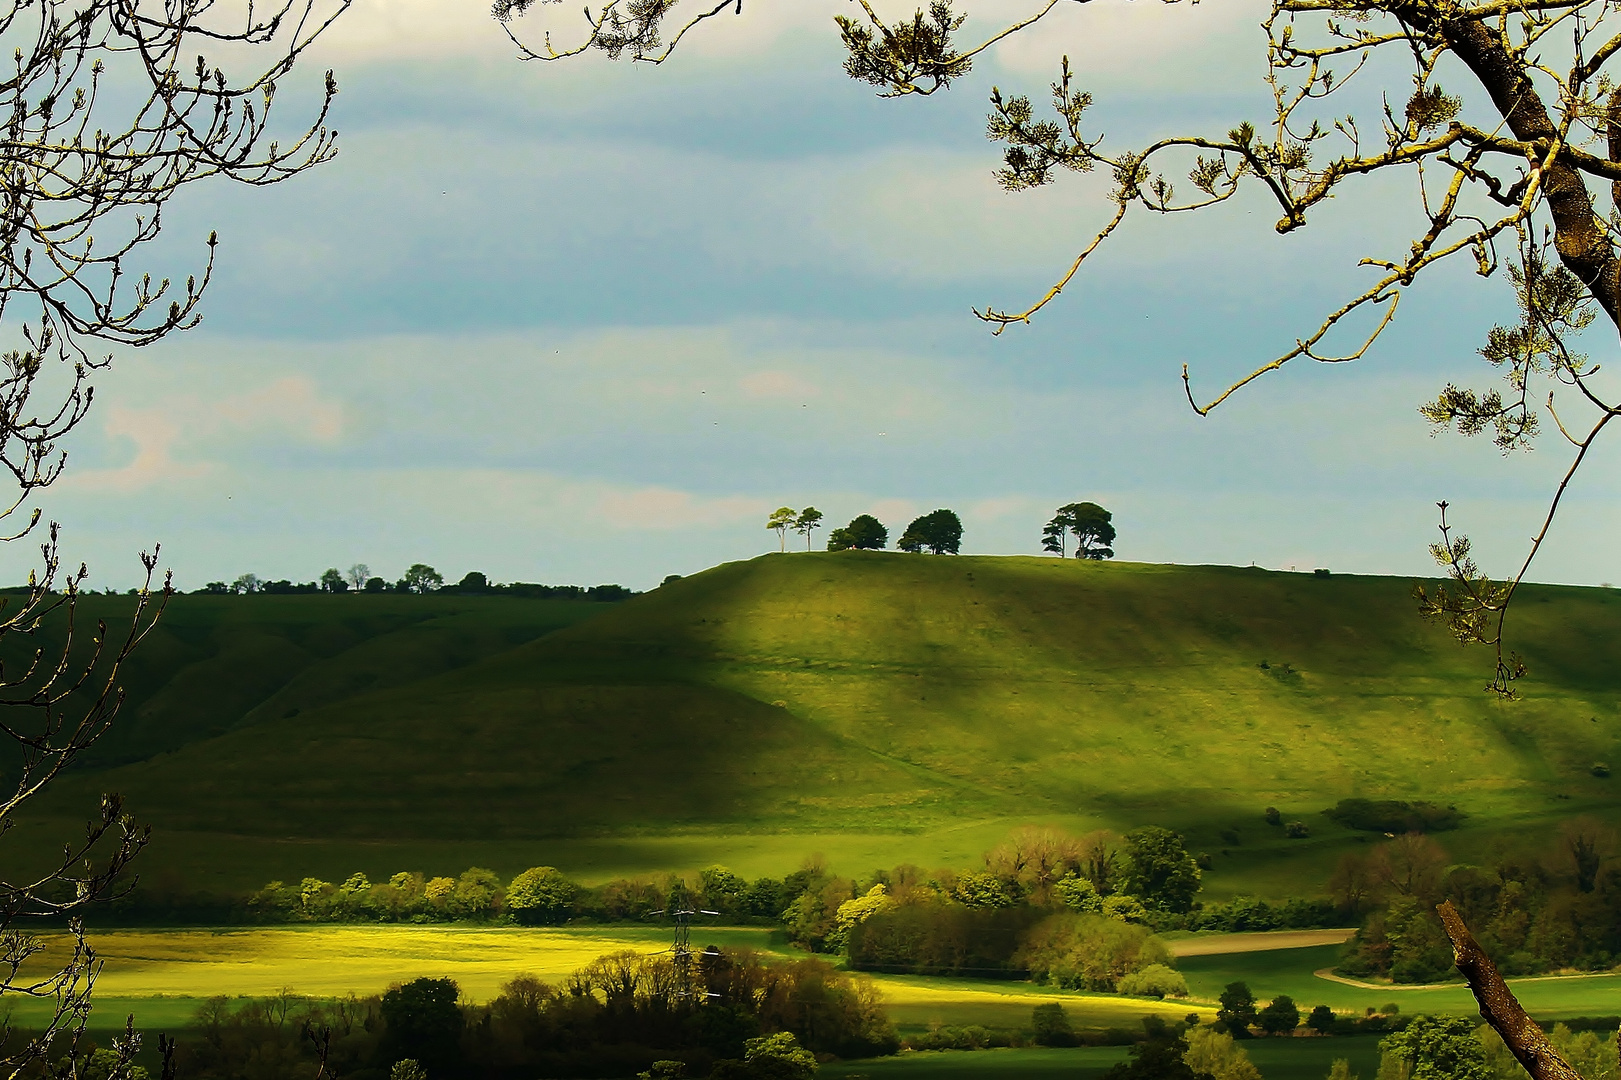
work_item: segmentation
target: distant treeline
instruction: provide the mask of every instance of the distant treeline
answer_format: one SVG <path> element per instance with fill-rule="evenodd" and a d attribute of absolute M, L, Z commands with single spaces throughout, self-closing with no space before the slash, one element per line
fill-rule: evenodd
<path fill-rule="evenodd" d="M 416 564 L 400 579 L 391 583 L 379 576 L 368 576 L 368 569 L 359 565 L 347 575 L 333 568 L 325 572 L 320 580 L 298 583 L 287 579 L 267 580 L 252 574 L 241 575 L 231 583 L 221 581 L 211 582 L 192 592 L 201 595 L 286 595 L 358 592 L 372 594 L 498 595 L 538 599 L 573 600 L 604 603 L 619 602 L 640 594 L 616 583 L 588 587 L 573 585 L 550 585 L 523 582 L 493 583 L 482 572 L 471 571 L 455 584 L 446 584 L 436 570 L 424 564 Z"/>

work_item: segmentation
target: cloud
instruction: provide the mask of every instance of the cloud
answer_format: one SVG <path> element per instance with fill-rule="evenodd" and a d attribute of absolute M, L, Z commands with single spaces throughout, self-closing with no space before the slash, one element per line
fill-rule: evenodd
<path fill-rule="evenodd" d="M 241 392 L 212 396 L 201 391 L 166 393 L 162 387 L 148 387 L 148 395 L 162 399 L 152 407 L 114 404 L 91 415 L 104 417 L 101 434 L 113 444 L 133 445 L 133 454 L 122 465 L 68 471 L 57 485 L 60 490 L 135 492 L 158 486 L 187 486 L 226 467 L 220 451 L 266 441 L 332 445 L 340 439 L 344 416 L 338 403 L 322 398 L 310 378 L 292 374 Z"/>
<path fill-rule="evenodd" d="M 821 390 L 814 384 L 792 373 L 783 371 L 763 371 L 748 375 L 740 380 L 739 385 L 745 396 L 752 398 L 784 398 L 801 399 L 819 396 Z"/>
<path fill-rule="evenodd" d="M 634 490 L 609 490 L 594 498 L 592 509 L 598 522 L 622 528 L 629 524 L 656 531 L 675 531 L 694 527 L 739 523 L 747 518 L 764 517 L 769 511 L 765 500 L 738 496 L 717 498 L 696 496 L 692 493 L 662 488 L 643 488 Z"/>

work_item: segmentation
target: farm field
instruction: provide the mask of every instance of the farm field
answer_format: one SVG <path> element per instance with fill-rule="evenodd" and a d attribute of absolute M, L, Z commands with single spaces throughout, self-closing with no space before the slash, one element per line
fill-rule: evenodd
<path fill-rule="evenodd" d="M 241 894 L 273 878 L 458 872 L 474 862 L 507 877 L 530 865 L 555 865 L 586 881 L 723 864 L 747 875 L 782 875 L 816 852 L 845 874 L 901 863 L 967 866 L 1013 826 L 1034 821 L 1077 830 L 1154 823 L 1180 829 L 1213 860 L 1203 898 L 1315 893 L 1338 856 L 1371 838 L 1336 826 L 1319 813 L 1342 796 L 1429 798 L 1455 803 L 1471 816 L 1442 842 L 1463 861 L 1494 840 L 1541 837 L 1576 812 L 1614 813 L 1617 785 L 1589 773 L 1594 762 L 1621 758 L 1621 592 L 1536 585 L 1522 592 L 1513 632 L 1532 670 L 1519 702 L 1497 702 L 1479 691 L 1485 659 L 1415 617 L 1406 580 L 1018 557 L 923 558 L 888 552 L 778 554 L 716 567 L 618 605 L 496 597 L 180 596 L 129 672 L 127 710 L 89 767 L 59 781 L 40 816 L 12 835 L 17 847 L 44 859 L 104 790 L 119 790 L 158 837 L 142 860 L 146 890 Z M 1291 840 L 1259 817 L 1268 804 L 1309 825 L 1310 837 Z M 114 624 L 124 597 L 87 598 Z"/>
<path fill-rule="evenodd" d="M 96 1024 L 117 1027 L 131 1011 L 140 1023 L 184 1023 L 202 1000 L 214 995 L 264 997 L 287 991 L 301 996 L 332 997 L 381 993 L 391 984 L 423 976 L 455 978 L 467 999 L 478 1003 L 494 998 L 505 981 L 522 972 L 556 983 L 603 954 L 624 950 L 653 954 L 668 947 L 671 931 L 663 926 L 621 925 L 589 928 L 455 928 L 380 926 L 333 926 L 223 930 L 186 929 L 105 931 L 91 937 L 106 965 L 97 983 Z M 1027 1023 L 1033 1005 L 1059 999 L 1085 1027 L 1135 1026 L 1149 1013 L 1177 1020 L 1192 1011 L 1210 1012 L 1186 1003 L 1071 993 L 1025 983 L 874 975 L 900 1028 L 919 1031 L 934 1022 L 1016 1028 Z M 694 928 L 693 946 L 741 947 L 788 956 L 802 956 L 766 927 Z M 29 1003 L 19 1003 L 14 1016 L 22 1024 L 32 1015 Z"/>
<path fill-rule="evenodd" d="M 505 981 L 522 972 L 556 983 L 602 954 L 623 950 L 654 954 L 669 946 L 667 927 L 627 925 L 573 928 L 342 926 L 104 931 L 91 937 L 107 964 L 97 984 L 95 1027 L 117 1027 L 132 1011 L 141 1025 L 184 1025 L 202 1000 L 214 995 L 264 997 L 286 992 L 316 998 L 376 994 L 393 984 L 422 976 L 455 978 L 469 1001 L 489 1001 Z M 1314 977 L 1314 971 L 1331 963 L 1336 945 L 1255 950 L 1253 934 L 1183 939 L 1214 947 L 1225 941 L 1245 951 L 1184 956 L 1178 962 L 1190 985 L 1190 999 L 1158 1000 L 1071 992 L 1023 982 L 874 975 L 892 1017 L 903 1034 L 937 1026 L 1026 1027 L 1033 1005 L 1060 1001 L 1079 1029 L 1137 1028 L 1146 1014 L 1177 1020 L 1195 1012 L 1208 1019 L 1224 984 L 1243 979 L 1261 1001 L 1286 992 L 1305 1008 L 1322 1002 L 1344 1013 L 1397 1002 L 1403 1011 L 1472 1014 L 1475 1008 L 1466 988 L 1364 990 Z M 1513 987 L 1534 1016 L 1550 1019 L 1621 1013 L 1621 975 L 1590 978 L 1512 980 Z M 693 945 L 749 948 L 785 956 L 802 955 L 764 927 L 698 927 L 693 930 Z M 27 1002 L 15 1006 L 14 1019 L 23 1024 L 33 1015 Z"/>

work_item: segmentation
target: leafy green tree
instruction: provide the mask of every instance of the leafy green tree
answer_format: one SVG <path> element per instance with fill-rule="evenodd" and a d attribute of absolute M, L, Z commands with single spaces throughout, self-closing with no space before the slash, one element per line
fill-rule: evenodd
<path fill-rule="evenodd" d="M 1196 1075 L 1185 1059 L 1188 1046 L 1183 1036 L 1173 1036 L 1163 1028 L 1163 1019 L 1149 1018 L 1158 1022 L 1162 1030 L 1151 1032 L 1148 1039 L 1134 1045 L 1128 1053 L 1128 1060 L 1117 1064 L 1103 1074 L 1103 1080 L 1197 1080 Z"/>
<path fill-rule="evenodd" d="M 1256 1022 L 1257 1016 L 1255 998 L 1245 982 L 1236 981 L 1226 985 L 1219 997 L 1217 1019 L 1236 1039 L 1248 1036 L 1250 1026 Z"/>
<path fill-rule="evenodd" d="M 406 1058 L 395 1062 L 391 1068 L 388 1080 L 428 1080 L 427 1074 L 417 1060 Z"/>
<path fill-rule="evenodd" d="M 799 513 L 793 524 L 794 531 L 806 537 L 807 551 L 811 550 L 811 533 L 819 527 L 824 515 L 814 507 L 807 507 Z"/>
<path fill-rule="evenodd" d="M 1103 899 L 1091 881 L 1085 878 L 1070 874 L 1056 882 L 1053 887 L 1053 894 L 1070 910 L 1086 913 L 1101 913 L 1103 909 Z"/>
<path fill-rule="evenodd" d="M 364 591 L 368 593 L 379 593 L 388 591 L 388 585 L 385 579 L 376 575 L 367 579 L 364 584 Z"/>
<path fill-rule="evenodd" d="M 796 1037 L 791 1032 L 784 1031 L 749 1039 L 745 1043 L 745 1063 L 751 1077 L 760 1080 L 811 1080 L 815 1077 L 818 1067 L 815 1055 L 800 1046 Z"/>
<path fill-rule="evenodd" d="M 935 554 L 958 554 L 963 533 L 962 523 L 957 515 L 949 509 L 940 509 L 913 520 L 897 544 L 898 549 L 916 554 L 926 549 Z"/>
<path fill-rule="evenodd" d="M 794 526 L 797 514 L 791 507 L 780 507 L 770 515 L 766 524 L 767 529 L 779 533 L 779 550 L 785 552 L 786 532 Z"/>
<path fill-rule="evenodd" d="M 236 578 L 230 587 L 232 592 L 236 594 L 251 594 L 260 591 L 261 581 L 255 574 L 245 573 Z"/>
<path fill-rule="evenodd" d="M 1075 1044 L 1075 1034 L 1069 1018 L 1061 1003 L 1053 1002 L 1035 1006 L 1032 1015 L 1032 1031 L 1034 1040 L 1039 1046 L 1071 1046 Z"/>
<path fill-rule="evenodd" d="M 458 1055 L 458 1042 L 463 1026 L 463 1016 L 458 1005 L 459 985 L 450 978 L 419 978 L 388 990 L 383 996 L 379 1010 L 386 1026 L 381 1048 L 386 1060 L 397 1061 L 408 1058 L 420 1062 L 430 1073 L 445 1071 L 454 1064 Z"/>
<path fill-rule="evenodd" d="M 516 876 L 508 886 L 506 892 L 506 906 L 518 922 L 529 924 L 553 924 L 565 921 L 571 915 L 580 891 L 579 886 L 555 868 L 544 866 L 529 869 Z"/>
<path fill-rule="evenodd" d="M 321 576 L 319 583 L 322 590 L 329 593 L 339 593 L 348 591 L 349 583 L 342 573 L 335 568 L 328 568 Z"/>
<path fill-rule="evenodd" d="M 1379 1044 L 1380 1050 L 1410 1064 L 1410 1080 L 1493 1080 L 1483 1044 L 1476 1036 L 1474 1022 L 1463 1017 L 1442 1017 L 1416 1016 L 1399 1031 L 1384 1038 Z"/>
<path fill-rule="evenodd" d="M 438 590 L 443 584 L 443 576 L 428 564 L 417 563 L 412 565 L 401 580 L 401 591 L 424 594 Z"/>
<path fill-rule="evenodd" d="M 457 586 L 458 590 L 464 592 L 482 592 L 489 588 L 489 583 L 485 574 L 476 570 L 466 573 Z"/>
<path fill-rule="evenodd" d="M 1258 1013 L 1257 1024 L 1271 1036 L 1293 1032 L 1299 1025 L 1300 1019 L 1299 1009 L 1288 995 L 1278 995 Z"/>
<path fill-rule="evenodd" d="M 698 903 L 700 907 L 728 914 L 742 913 L 747 907 L 748 882 L 724 866 L 714 865 L 699 871 Z"/>
<path fill-rule="evenodd" d="M 1092 502 L 1071 503 L 1059 508 L 1054 517 L 1044 528 L 1043 539 L 1044 550 L 1065 555 L 1065 537 L 1072 535 L 1076 541 L 1075 558 L 1099 560 L 1115 557 L 1112 545 L 1116 537 L 1110 512 Z"/>
<path fill-rule="evenodd" d="M 828 551 L 849 550 L 881 550 L 886 547 L 888 540 L 888 530 L 872 515 L 862 514 L 853 519 L 847 526 L 835 529 L 829 534 Z"/>
<path fill-rule="evenodd" d="M 1003 908 L 1012 906 L 1018 901 L 1011 885 L 998 875 L 987 871 L 970 871 L 960 874 L 951 893 L 953 899 L 967 907 L 976 908 Z"/>
<path fill-rule="evenodd" d="M 1121 879 L 1123 891 L 1140 899 L 1148 906 L 1171 912 L 1182 913 L 1191 910 L 1193 899 L 1201 887 L 1201 872 L 1194 857 L 1187 851 L 1183 837 L 1174 831 L 1156 826 L 1147 826 L 1128 833 L 1124 839 L 1126 847 Z"/>
<path fill-rule="evenodd" d="M 472 867 L 462 873 L 456 882 L 454 891 L 447 904 L 454 915 L 463 918 L 484 918 L 495 914 L 503 903 L 504 895 L 500 880 L 494 872 L 486 868 Z"/>
<path fill-rule="evenodd" d="M 1232 1035 L 1207 1026 L 1196 1026 L 1184 1036 L 1188 1048 L 1183 1059 L 1196 1075 L 1214 1080 L 1261 1080 L 1261 1074 L 1250 1059 L 1246 1050 L 1236 1044 Z"/>
<path fill-rule="evenodd" d="M 1306 1025 L 1324 1036 L 1332 1034 L 1336 1026 L 1336 1018 L 1331 1008 L 1326 1005 L 1317 1005 L 1311 1012 L 1306 1021 Z"/>

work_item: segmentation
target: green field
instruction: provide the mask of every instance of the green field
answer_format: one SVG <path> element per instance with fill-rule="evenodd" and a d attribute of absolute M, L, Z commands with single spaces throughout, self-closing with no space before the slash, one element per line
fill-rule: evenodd
<path fill-rule="evenodd" d="M 722 863 L 748 876 L 785 873 L 815 851 L 848 874 L 901 863 L 968 866 L 1013 825 L 1042 821 L 1077 830 L 1153 822 L 1179 828 L 1215 859 L 1205 895 L 1316 893 L 1337 853 L 1369 838 L 1333 826 L 1318 812 L 1343 796 L 1424 797 L 1457 804 L 1471 815 L 1467 828 L 1442 839 L 1461 858 L 1504 836 L 1538 837 L 1578 810 L 1614 811 L 1617 782 L 1590 776 L 1593 761 L 1621 760 L 1621 594 L 1605 589 L 1528 587 L 1518 599 L 1512 630 L 1533 671 L 1522 700 L 1506 704 L 1480 692 L 1487 658 L 1417 619 L 1405 580 L 1017 557 L 935 557 L 849 552 L 776 555 L 716 567 L 620 605 L 571 604 L 498 597 L 180 597 L 130 670 L 127 712 L 93 764 L 59 783 L 47 806 L 9 841 L 32 852 L 54 851 L 98 792 L 118 789 L 158 836 L 143 862 L 149 889 L 240 891 L 280 878 L 489 866 L 504 875 L 547 862 L 589 880 Z M 1311 839 L 1289 841 L 1260 818 L 1267 804 L 1311 825 Z M 111 614 L 126 598 L 92 598 Z"/>
<path fill-rule="evenodd" d="M 588 928 L 328 926 L 238 929 L 111 930 L 93 934 L 92 941 L 105 964 L 95 988 L 93 1027 L 117 1028 L 130 1013 L 145 1027 L 185 1025 L 200 1002 L 210 996 L 265 997 L 284 992 L 317 998 L 380 994 L 390 985 L 423 976 L 455 978 L 468 1002 L 486 1002 L 498 994 L 502 984 L 519 974 L 531 974 L 556 984 L 601 955 L 624 950 L 653 955 L 670 947 L 669 927 L 636 924 Z M 1020 1028 L 1027 1025 L 1034 1005 L 1052 1001 L 1063 1002 L 1079 1027 L 1139 1027 L 1145 1015 L 1177 1020 L 1193 1012 L 1212 1015 L 1210 1004 L 1067 992 L 1027 983 L 873 975 L 900 1031 L 923 1031 L 933 1024 Z M 693 945 L 752 949 L 786 958 L 805 955 L 785 944 L 780 933 L 757 927 L 696 927 Z M 21 1025 L 43 1016 L 46 1002 L 15 1002 L 14 1017 Z M 61 936 L 45 938 L 50 948 L 32 963 L 44 971 L 68 945 Z"/>
<path fill-rule="evenodd" d="M 1403 1013 L 1474 1013 L 1478 1007 L 1464 983 L 1438 988 L 1383 986 L 1377 989 L 1360 988 L 1317 977 L 1313 972 L 1334 966 L 1338 952 L 1337 946 L 1183 957 L 1177 963 L 1188 982 L 1191 996 L 1213 1000 L 1229 982 L 1244 981 L 1262 1002 L 1284 993 L 1305 1010 L 1322 1003 L 1340 1012 L 1361 1012 L 1395 1002 Z M 1510 985 L 1526 1010 L 1539 1019 L 1550 1020 L 1584 1016 L 1621 1015 L 1621 974 L 1587 976 L 1511 979 Z"/>

